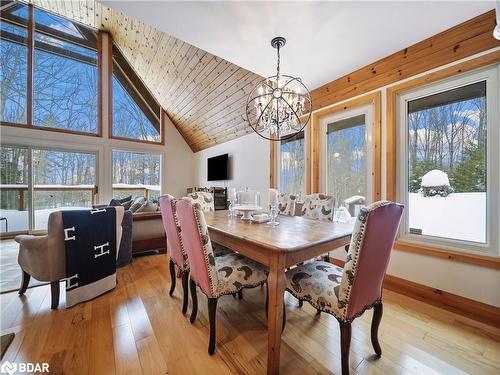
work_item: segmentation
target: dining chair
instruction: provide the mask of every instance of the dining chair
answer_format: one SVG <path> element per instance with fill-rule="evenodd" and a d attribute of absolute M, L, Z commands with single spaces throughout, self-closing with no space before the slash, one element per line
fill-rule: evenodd
<path fill-rule="evenodd" d="M 286 272 L 286 290 L 299 300 L 308 302 L 319 311 L 323 311 L 332 315 L 338 320 L 340 327 L 341 353 L 342 375 L 349 374 L 349 354 L 351 335 L 351 322 L 356 318 L 362 315 L 366 309 L 374 308 L 374 312 L 371 326 L 371 341 L 377 356 L 381 356 L 382 352 L 378 339 L 378 329 L 382 316 L 382 291 L 383 281 L 398 228 L 403 211 L 403 205 L 387 201 L 379 201 L 361 209 L 356 221 L 345 263 L 343 269 L 323 261 L 315 261 L 298 266 Z"/>
<path fill-rule="evenodd" d="M 303 203 L 301 215 L 307 218 L 328 221 L 333 221 L 333 212 L 335 201 L 334 197 L 318 193 L 314 193 L 305 196 L 304 205 Z"/>
<path fill-rule="evenodd" d="M 181 226 L 181 235 L 187 254 L 190 266 L 190 274 L 189 279 L 192 303 L 191 324 L 196 320 L 198 306 L 196 286 L 207 296 L 210 332 L 208 352 L 211 356 L 215 352 L 216 330 L 216 308 L 218 299 L 224 295 L 234 294 L 245 288 L 258 287 L 267 281 L 268 271 L 266 267 L 240 254 L 236 253 L 215 257 L 204 215 L 200 205 L 187 198 L 183 198 L 177 202 L 177 212 Z"/>
<path fill-rule="evenodd" d="M 187 194 L 188 197 L 192 199 L 199 204 L 204 212 L 214 211 L 215 210 L 214 199 L 213 194 L 209 192 L 199 191 L 198 192 L 194 192 Z"/>
<path fill-rule="evenodd" d="M 181 272 L 181 276 L 183 292 L 183 298 L 182 313 L 185 314 L 187 312 L 188 302 L 189 265 L 187 256 L 183 245 L 182 238 L 180 233 L 181 229 L 176 212 L 176 208 L 177 200 L 172 196 L 167 194 L 159 197 L 159 202 L 163 224 L 167 237 L 169 254 L 170 258 L 169 262 L 169 266 L 171 281 L 171 285 L 169 293 L 170 297 L 174 293 L 176 285 L 176 275 L 175 266 L 177 266 Z"/>
<path fill-rule="evenodd" d="M 280 193 L 279 195 L 278 206 L 278 213 L 282 215 L 293 216 L 295 215 L 295 211 L 297 196 L 289 193 Z"/>

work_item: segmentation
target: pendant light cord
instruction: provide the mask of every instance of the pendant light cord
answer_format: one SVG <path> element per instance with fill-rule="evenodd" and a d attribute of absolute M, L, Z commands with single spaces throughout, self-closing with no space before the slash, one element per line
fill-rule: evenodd
<path fill-rule="evenodd" d="M 278 43 L 277 46 L 277 78 L 279 78 L 280 72 L 280 43 Z"/>

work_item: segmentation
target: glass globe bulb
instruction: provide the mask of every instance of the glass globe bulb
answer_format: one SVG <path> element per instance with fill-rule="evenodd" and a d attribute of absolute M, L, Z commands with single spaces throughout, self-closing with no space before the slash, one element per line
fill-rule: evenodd
<path fill-rule="evenodd" d="M 500 25 L 497 24 L 493 31 L 493 35 L 495 39 L 500 40 Z"/>

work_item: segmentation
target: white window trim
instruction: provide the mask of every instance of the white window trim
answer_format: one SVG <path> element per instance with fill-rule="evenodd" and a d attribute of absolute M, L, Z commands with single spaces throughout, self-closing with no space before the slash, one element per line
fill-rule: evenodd
<path fill-rule="evenodd" d="M 361 115 L 365 115 L 365 130 L 366 166 L 366 177 L 367 185 L 366 202 L 373 202 L 374 182 L 374 162 L 375 158 L 374 149 L 374 103 L 364 105 L 360 106 L 344 111 L 321 117 L 320 122 L 319 153 L 319 166 L 320 170 L 319 177 L 319 187 L 321 192 L 329 193 L 327 189 L 328 174 L 327 167 L 327 127 L 330 123 Z M 342 205 L 343 203 L 337 201 L 337 204 Z"/>
<path fill-rule="evenodd" d="M 499 127 L 500 111 L 499 100 L 500 84 L 499 80 L 500 72 L 500 65 L 487 68 L 471 73 L 467 73 L 437 82 L 424 87 L 417 88 L 397 96 L 396 115 L 397 122 L 396 133 L 398 148 L 396 164 L 397 172 L 397 201 L 404 203 L 408 208 L 408 171 L 407 167 L 408 163 L 407 140 L 408 129 L 406 111 L 408 101 L 416 99 L 470 84 L 486 80 L 487 84 L 486 90 L 487 94 L 486 102 L 487 114 L 487 188 L 486 211 L 486 243 L 482 244 L 469 241 L 449 239 L 431 236 L 410 234 L 408 230 L 409 212 L 405 210 L 399 230 L 399 240 L 420 245 L 434 246 L 449 250 L 473 253 L 482 253 L 488 255 L 499 255 L 498 242 L 499 222 L 498 217 L 499 213 L 500 135 Z"/>
<path fill-rule="evenodd" d="M 281 190 L 281 142 L 275 142 L 275 156 L 276 154 L 275 163 L 275 167 L 276 185 L 279 192 L 283 192 Z M 304 198 L 307 193 L 307 175 L 309 172 L 309 168 L 307 160 L 308 160 L 307 156 L 309 151 L 309 143 L 308 132 L 305 126 L 303 130 L 304 134 L 304 164 L 305 168 L 304 173 L 305 174 L 303 190 L 304 192 Z"/>

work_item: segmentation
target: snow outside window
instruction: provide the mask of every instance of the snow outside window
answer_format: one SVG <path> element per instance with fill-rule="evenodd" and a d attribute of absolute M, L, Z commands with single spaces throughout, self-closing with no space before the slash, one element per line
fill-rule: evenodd
<path fill-rule="evenodd" d="M 406 209 L 404 223 L 401 229 L 401 236 L 408 240 L 419 242 L 430 242 L 447 247 L 497 253 L 498 211 L 498 151 L 499 147 L 498 124 L 498 90 L 497 67 L 485 71 L 464 76 L 417 90 L 400 97 L 399 116 L 400 157 L 398 161 L 399 179 L 398 200 L 404 201 Z"/>

